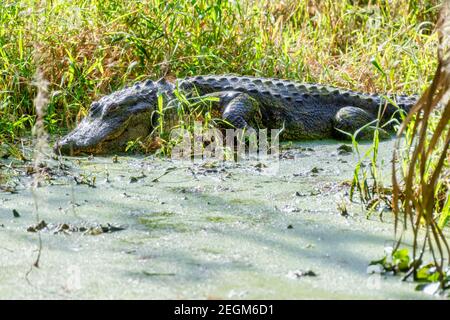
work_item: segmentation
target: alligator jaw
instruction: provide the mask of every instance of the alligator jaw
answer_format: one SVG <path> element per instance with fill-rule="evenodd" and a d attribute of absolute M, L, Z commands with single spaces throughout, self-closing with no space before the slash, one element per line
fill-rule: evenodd
<path fill-rule="evenodd" d="M 55 144 L 54 149 L 55 153 L 60 153 L 64 155 L 77 155 L 83 153 L 88 153 L 99 154 L 109 152 L 119 152 L 123 151 L 124 146 L 116 141 L 119 136 L 121 136 L 126 129 L 129 121 L 115 121 L 114 123 L 101 121 L 103 119 L 96 119 L 84 118 L 76 129 L 71 132 Z"/>

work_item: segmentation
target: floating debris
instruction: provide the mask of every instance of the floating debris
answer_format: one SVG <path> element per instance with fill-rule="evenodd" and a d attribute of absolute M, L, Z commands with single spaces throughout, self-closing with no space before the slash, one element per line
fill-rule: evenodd
<path fill-rule="evenodd" d="M 170 167 L 166 169 L 161 175 L 156 178 L 153 179 L 152 182 L 158 182 L 160 178 L 161 178 L 166 175 L 175 170 L 179 168 L 176 167 Z"/>
<path fill-rule="evenodd" d="M 316 174 L 320 173 L 318 172 L 325 170 L 323 169 L 324 168 L 314 167 L 311 169 L 311 173 Z"/>
<path fill-rule="evenodd" d="M 21 216 L 17 210 L 15 209 L 12 210 L 14 218 L 18 218 L 21 217 Z"/>
<path fill-rule="evenodd" d="M 42 219 L 39 223 L 33 226 L 28 227 L 27 230 L 29 232 L 38 232 L 38 231 L 42 230 L 47 227 L 47 223 L 43 220 Z"/>
<path fill-rule="evenodd" d="M 7 192 L 13 194 L 17 194 L 18 192 L 15 186 L 4 185 L 0 185 L 0 191 Z"/>
<path fill-rule="evenodd" d="M 343 144 L 344 145 L 341 145 L 337 148 L 339 156 L 340 155 L 346 155 L 353 152 L 353 150 L 352 146 Z"/>
<path fill-rule="evenodd" d="M 282 209 L 281 207 L 281 211 L 288 213 L 300 212 L 301 210 L 295 206 L 289 205 L 285 205 L 285 207 L 284 205 Z"/>
<path fill-rule="evenodd" d="M 174 276 L 177 274 L 173 273 L 168 273 L 158 272 L 154 272 L 142 271 L 142 273 L 146 276 Z"/>
<path fill-rule="evenodd" d="M 78 232 L 89 235 L 97 235 L 105 233 L 110 233 L 124 230 L 127 228 L 124 226 L 116 226 L 109 223 L 103 224 L 87 225 L 89 224 L 78 226 L 67 223 L 52 224 L 48 224 L 43 220 L 35 226 L 31 226 L 26 230 L 29 232 L 37 232 L 42 230 L 44 231 L 51 232 L 54 234 L 69 234 Z"/>
<path fill-rule="evenodd" d="M 289 271 L 287 277 L 293 279 L 298 279 L 304 277 L 316 277 L 317 275 L 314 271 L 310 270 L 304 271 L 299 270 L 295 270 L 293 271 Z"/>
<path fill-rule="evenodd" d="M 348 212 L 347 205 L 347 204 L 343 198 L 341 201 L 337 203 L 337 210 L 339 211 L 340 215 L 346 218 L 348 218 L 350 216 Z"/>
<path fill-rule="evenodd" d="M 255 168 L 260 169 L 269 167 L 267 165 L 261 162 L 258 162 L 255 166 Z"/>
<path fill-rule="evenodd" d="M 78 177 L 74 176 L 73 177 L 73 178 L 77 185 L 81 185 L 83 184 L 88 186 L 92 188 L 96 188 L 95 184 L 96 180 L 96 178 L 95 176 L 91 177 L 84 175 L 83 174 Z"/>

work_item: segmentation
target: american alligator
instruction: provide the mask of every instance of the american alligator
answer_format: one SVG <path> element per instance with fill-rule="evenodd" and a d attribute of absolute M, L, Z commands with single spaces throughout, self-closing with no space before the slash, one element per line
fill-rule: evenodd
<path fill-rule="evenodd" d="M 104 97 L 92 104 L 88 114 L 76 128 L 55 145 L 55 151 L 67 154 L 91 153 L 95 154 L 119 152 L 123 151 L 128 141 L 149 135 L 152 129 L 152 122 L 158 103 L 158 97 L 162 97 L 165 103 L 176 99 L 176 90 L 190 97 L 195 93 L 197 97 L 215 97 L 215 106 L 221 113 L 224 122 L 238 128 L 254 128 L 283 129 L 279 139 L 286 140 L 319 139 L 326 138 L 345 138 L 343 131 L 352 133 L 377 118 L 378 114 L 382 114 L 382 121 L 386 122 L 401 109 L 407 111 L 415 104 L 417 97 L 404 95 L 390 96 L 386 100 L 382 95 L 361 93 L 334 87 L 315 84 L 306 84 L 293 81 L 270 78 L 262 78 L 245 76 L 223 75 L 221 76 L 198 76 L 179 79 L 172 83 L 165 80 L 140 82 Z M 391 99 L 396 101 L 397 107 L 390 103 Z"/>

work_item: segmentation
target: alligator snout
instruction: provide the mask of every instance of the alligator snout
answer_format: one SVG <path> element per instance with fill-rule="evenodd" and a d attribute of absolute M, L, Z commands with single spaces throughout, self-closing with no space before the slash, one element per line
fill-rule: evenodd
<path fill-rule="evenodd" d="M 56 142 L 53 149 L 56 154 L 68 155 L 71 156 L 76 155 L 82 153 L 87 153 L 92 151 L 92 147 L 94 144 L 89 142 L 87 139 L 82 139 L 82 137 L 75 131 L 62 138 L 60 141 Z"/>
<path fill-rule="evenodd" d="M 74 144 L 75 143 L 66 141 L 66 139 L 62 139 L 62 140 L 56 142 L 53 148 L 53 151 L 57 154 L 70 155 L 73 153 L 74 145 Z"/>
<path fill-rule="evenodd" d="M 71 155 L 76 155 L 82 153 L 91 153 L 93 152 L 98 153 L 102 144 L 101 142 L 107 138 L 111 128 L 97 120 L 93 120 L 87 117 L 71 132 L 55 144 L 54 151 L 56 154 Z"/>
<path fill-rule="evenodd" d="M 71 132 L 55 144 L 54 151 L 57 154 L 67 155 L 72 156 L 82 154 L 103 154 L 115 152 L 123 152 L 128 141 L 135 139 L 140 136 L 146 136 L 150 130 L 149 125 L 140 123 L 140 121 L 133 121 L 140 118 L 131 116 L 125 119 L 121 117 L 107 119 L 93 118 L 88 116 Z"/>
<path fill-rule="evenodd" d="M 83 152 L 88 152 L 88 150 L 87 146 L 83 146 L 79 144 L 76 140 L 69 136 L 67 136 L 56 142 L 53 148 L 53 151 L 57 154 L 67 155 L 71 156 L 76 155 Z"/>

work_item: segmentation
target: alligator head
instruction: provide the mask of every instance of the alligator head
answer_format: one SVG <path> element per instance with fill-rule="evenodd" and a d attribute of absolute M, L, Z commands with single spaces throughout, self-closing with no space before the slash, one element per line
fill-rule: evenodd
<path fill-rule="evenodd" d="M 166 83 L 148 81 L 144 83 L 138 83 L 131 87 L 115 92 L 92 103 L 87 116 L 81 121 L 75 129 L 55 144 L 54 152 L 68 155 L 76 155 L 82 153 L 97 154 L 116 153 L 125 151 L 127 142 L 150 134 L 152 113 L 157 102 L 157 94 L 160 89 L 165 89 Z"/>

